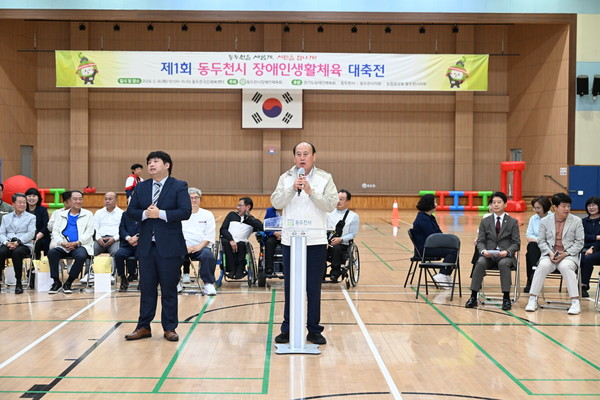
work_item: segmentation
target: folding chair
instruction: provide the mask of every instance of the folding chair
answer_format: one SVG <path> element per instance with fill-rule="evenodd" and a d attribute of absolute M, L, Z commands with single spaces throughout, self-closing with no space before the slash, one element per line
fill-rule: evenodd
<path fill-rule="evenodd" d="M 423 261 L 418 264 L 419 270 L 419 275 L 416 296 L 418 299 L 421 283 L 421 278 L 423 275 L 426 292 L 428 296 L 428 273 L 436 288 L 437 286 L 429 269 L 436 271 L 441 268 L 451 268 L 453 272 L 451 295 L 450 299 L 452 302 L 455 287 L 458 282 L 459 292 L 459 296 L 462 297 L 462 293 L 460 271 L 460 240 L 456 235 L 452 234 L 437 233 L 429 236 L 426 240 L 423 253 Z M 443 250 L 448 252 L 455 251 L 457 256 L 455 263 L 448 263 L 430 260 L 427 255 L 432 249 Z M 425 274 L 422 273 L 425 269 Z"/>
<path fill-rule="evenodd" d="M 559 279 L 559 293 L 561 292 L 562 286 L 563 277 L 559 270 L 555 269 L 554 271 L 547 275 L 538 300 L 540 308 L 559 309 L 568 310 L 572 303 L 570 297 L 567 301 L 554 299 L 547 299 L 545 295 L 545 284 L 548 279 L 554 280 Z M 579 296 L 581 296 L 581 290 L 582 286 L 581 277 L 581 253 L 579 256 L 579 261 L 576 273 L 577 273 L 577 280 L 578 284 Z M 539 302 L 540 297 L 544 302 Z"/>
<path fill-rule="evenodd" d="M 600 298 L 600 272 L 599 274 L 598 281 L 597 279 L 598 284 L 596 292 L 595 300 L 594 305 L 595 309 L 600 312 L 600 306 L 599 302 Z"/>
<path fill-rule="evenodd" d="M 413 230 L 411 227 L 407 232 L 410 240 L 413 245 L 413 255 L 410 259 L 411 263 L 404 283 L 404 287 L 406 287 L 410 277 L 410 284 L 412 285 L 415 274 L 419 263 L 423 261 L 423 258 L 415 244 L 414 239 L 414 235 Z M 429 261 L 436 261 L 440 260 L 440 257 L 429 258 Z M 438 286 L 436 282 L 433 279 L 433 274 L 428 270 L 432 281 Z M 438 272 L 434 270 L 434 274 Z"/>
<path fill-rule="evenodd" d="M 511 303 L 515 303 L 519 299 L 520 295 L 520 250 L 515 253 L 516 262 L 516 266 L 511 266 L 511 284 L 512 290 Z M 492 295 L 490 296 L 485 294 L 485 279 L 483 280 L 481 289 L 480 294 L 484 299 L 481 304 L 493 305 L 502 303 L 503 297 L 496 295 Z M 491 276 L 495 276 L 500 277 L 500 272 L 497 265 L 486 270 L 486 278 Z"/>

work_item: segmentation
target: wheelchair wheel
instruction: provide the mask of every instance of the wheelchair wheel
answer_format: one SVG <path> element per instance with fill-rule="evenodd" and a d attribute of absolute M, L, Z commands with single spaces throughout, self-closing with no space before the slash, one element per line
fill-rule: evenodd
<path fill-rule="evenodd" d="M 358 247 L 353 243 L 348 251 L 349 253 L 348 261 L 349 277 L 350 284 L 355 287 L 359 281 L 360 277 L 360 259 Z M 348 281 L 347 284 L 348 287 Z"/>
<path fill-rule="evenodd" d="M 252 245 L 249 242 L 245 244 L 247 248 L 246 259 L 246 263 L 248 283 L 249 287 L 253 286 L 256 282 L 258 278 L 258 269 L 255 261 L 253 249 Z"/>

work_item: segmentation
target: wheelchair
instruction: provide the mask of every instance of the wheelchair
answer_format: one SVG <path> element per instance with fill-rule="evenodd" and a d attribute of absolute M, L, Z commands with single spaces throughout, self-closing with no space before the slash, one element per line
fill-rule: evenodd
<path fill-rule="evenodd" d="M 238 282 L 244 279 L 247 279 L 248 286 L 251 287 L 256 284 L 258 277 L 258 268 L 255 259 L 253 247 L 250 242 L 245 242 L 246 247 L 245 262 L 245 272 L 243 277 L 236 279 L 234 276 L 234 271 L 227 271 L 226 258 L 221 241 L 223 239 L 219 239 L 216 243 L 215 248 L 216 265 L 220 270 L 219 276 L 214 284 L 218 288 L 221 286 L 223 281 L 229 282 L 234 281 Z"/>
<path fill-rule="evenodd" d="M 360 258 L 358 246 L 351 240 L 346 251 L 343 254 L 344 262 L 341 266 L 341 281 L 345 280 L 346 288 L 354 287 L 358 284 L 360 277 Z M 323 282 L 328 283 L 332 282 L 330 273 L 329 272 L 331 268 L 331 254 L 328 248 L 327 264 Z"/>
<path fill-rule="evenodd" d="M 283 259 L 282 250 L 282 246 L 280 242 L 276 245 L 273 266 L 273 271 L 266 272 L 266 242 L 268 238 L 265 233 L 262 231 L 255 234 L 255 235 L 260 247 L 258 265 L 258 287 L 266 287 L 266 279 L 284 279 Z"/>

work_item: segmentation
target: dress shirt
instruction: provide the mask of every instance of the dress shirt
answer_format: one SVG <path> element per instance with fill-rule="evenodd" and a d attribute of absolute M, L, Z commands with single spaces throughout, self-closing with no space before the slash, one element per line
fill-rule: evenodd
<path fill-rule="evenodd" d="M 123 210 L 116 206 L 110 213 L 105 207 L 96 211 L 94 218 L 94 226 L 96 234 L 96 238 L 99 238 L 109 236 L 113 237 L 115 241 L 119 241 L 119 227 L 121 219 L 123 212 Z"/>

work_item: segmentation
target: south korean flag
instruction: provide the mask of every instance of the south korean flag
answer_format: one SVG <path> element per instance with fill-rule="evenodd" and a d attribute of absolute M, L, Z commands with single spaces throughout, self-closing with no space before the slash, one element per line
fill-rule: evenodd
<path fill-rule="evenodd" d="M 303 125 L 302 104 L 302 90 L 242 90 L 242 128 L 249 129 L 302 129 Z"/>

